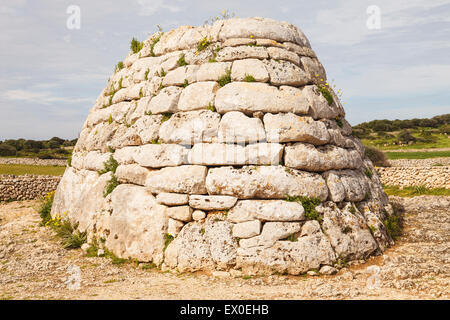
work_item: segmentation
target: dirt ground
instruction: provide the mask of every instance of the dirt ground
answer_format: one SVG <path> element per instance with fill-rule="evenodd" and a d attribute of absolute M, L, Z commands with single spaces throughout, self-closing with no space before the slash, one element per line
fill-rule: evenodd
<path fill-rule="evenodd" d="M 0 299 L 450 299 L 450 197 L 423 196 L 409 199 L 399 199 L 406 207 L 404 235 L 382 256 L 374 257 L 340 270 L 338 274 L 331 276 L 289 276 L 277 275 L 260 277 L 228 276 L 221 274 L 212 275 L 204 273 L 188 274 L 175 274 L 154 269 L 146 269 L 133 263 L 114 265 L 109 259 L 100 257 L 86 257 L 81 249 L 67 250 L 62 248 L 52 230 L 39 225 L 39 216 L 34 208 L 38 206 L 38 201 L 25 201 L 0 204 Z M 78 278 L 80 286 L 77 290 Z"/>

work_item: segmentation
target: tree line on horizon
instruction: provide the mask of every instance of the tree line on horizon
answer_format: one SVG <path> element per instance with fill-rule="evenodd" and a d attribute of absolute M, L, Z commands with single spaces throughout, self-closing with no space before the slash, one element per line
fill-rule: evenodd
<path fill-rule="evenodd" d="M 68 140 L 57 137 L 54 137 L 48 140 L 13 139 L 8 139 L 0 142 L 0 156 L 32 157 L 36 157 L 42 159 L 66 159 L 71 154 L 72 150 L 76 143 L 77 139 Z"/>

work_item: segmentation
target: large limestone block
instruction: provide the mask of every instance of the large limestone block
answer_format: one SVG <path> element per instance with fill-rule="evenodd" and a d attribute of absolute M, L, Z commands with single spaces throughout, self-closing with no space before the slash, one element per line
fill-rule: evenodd
<path fill-rule="evenodd" d="M 236 111 L 232 111 L 225 114 L 222 118 L 219 125 L 218 134 L 218 141 L 228 143 L 251 143 L 265 140 L 266 136 L 264 128 L 261 120 L 257 118 L 252 118 L 248 117 L 241 112 Z"/>
<path fill-rule="evenodd" d="M 183 89 L 179 87 L 171 86 L 162 89 L 159 94 L 154 97 L 150 100 L 149 109 L 152 114 L 169 113 L 174 113 L 180 110 L 178 108 L 178 103 L 182 90 Z"/>
<path fill-rule="evenodd" d="M 82 232 L 87 230 L 92 232 L 92 228 L 98 216 L 101 215 L 106 206 L 106 202 L 103 195 L 107 182 L 111 177 L 110 173 L 99 176 L 97 172 L 86 170 L 78 170 L 69 166 L 66 170 L 59 184 L 55 194 L 51 212 L 53 218 L 57 213 L 61 216 L 67 216 L 73 224 L 79 223 L 78 229 Z"/>
<path fill-rule="evenodd" d="M 308 102 L 305 97 L 302 90 L 294 87 L 283 86 L 279 89 L 264 83 L 232 82 L 219 89 L 216 95 L 215 106 L 219 113 L 224 113 L 232 111 L 240 111 L 248 114 L 252 114 L 257 111 L 274 113 L 285 112 L 292 112 L 298 114 L 307 114 L 309 110 Z"/>
<path fill-rule="evenodd" d="M 225 196 L 217 196 L 195 195 L 189 195 L 189 206 L 195 209 L 199 209 L 208 211 L 213 210 L 227 210 L 231 208 L 235 205 L 237 201 L 237 197 Z"/>
<path fill-rule="evenodd" d="M 125 183 L 139 185 L 144 186 L 147 179 L 149 172 L 148 168 L 144 168 L 137 164 L 129 164 L 127 165 L 120 165 L 117 167 L 115 175 L 120 183 Z"/>
<path fill-rule="evenodd" d="M 318 121 L 314 121 L 311 117 L 304 117 L 298 116 L 292 113 L 287 113 L 271 114 L 269 113 L 264 115 L 264 125 L 268 142 L 305 142 L 317 145 L 321 145 L 325 144 L 329 141 L 330 137 L 329 133 L 324 123 Z"/>
<path fill-rule="evenodd" d="M 118 127 L 116 123 L 107 124 L 109 123 L 100 123 L 90 130 L 85 139 L 81 140 L 84 141 L 84 149 L 88 151 L 98 150 L 102 152 L 108 152 L 107 143 L 113 138 L 114 134 Z"/>
<path fill-rule="evenodd" d="M 134 158 L 134 154 L 139 148 L 140 147 L 133 146 L 129 146 L 119 149 L 115 150 L 114 154 L 113 155 L 114 159 L 120 164 L 131 164 L 135 163 Z"/>
<path fill-rule="evenodd" d="M 239 243 L 241 248 L 247 248 L 259 246 L 271 247 L 279 240 L 285 239 L 294 234 L 300 232 L 301 228 L 301 223 L 297 222 L 266 222 L 263 227 L 261 234 L 259 236 L 248 239 L 241 240 Z"/>
<path fill-rule="evenodd" d="M 245 46 L 240 46 L 238 47 L 226 47 L 220 50 L 217 54 L 216 60 L 220 62 L 239 60 L 252 58 L 257 59 L 264 59 L 268 58 L 268 54 L 266 48 L 261 47 Z"/>
<path fill-rule="evenodd" d="M 330 265 L 336 260 L 336 255 L 327 238 L 321 232 L 317 234 L 298 238 L 296 242 L 288 241 L 277 241 L 273 246 L 269 247 L 258 246 L 247 248 L 239 248 L 237 251 L 236 268 L 241 268 L 244 273 L 257 274 L 264 274 L 276 272 L 281 273 L 285 273 L 297 275 L 312 269 L 317 269 L 322 265 Z"/>
<path fill-rule="evenodd" d="M 247 166 L 240 169 L 236 169 L 232 167 L 211 168 L 206 179 L 206 187 L 210 195 L 226 195 L 235 196 L 242 199 L 256 198 L 283 199 L 286 195 L 295 196 L 307 196 L 321 199 L 323 202 L 328 196 L 328 189 L 323 178 L 317 174 L 286 168 L 282 166 L 267 166 L 255 167 Z"/>
<path fill-rule="evenodd" d="M 156 199 L 158 203 L 170 206 L 184 205 L 189 203 L 189 195 L 185 194 L 169 193 L 161 193 L 157 195 Z"/>
<path fill-rule="evenodd" d="M 116 122 L 120 122 L 132 106 L 130 102 L 120 102 L 122 103 L 115 104 L 108 107 L 100 109 L 90 113 L 87 119 L 87 126 L 92 127 L 102 122 L 106 122 L 110 120 Z"/>
<path fill-rule="evenodd" d="M 273 60 L 269 60 L 265 63 L 270 76 L 270 84 L 277 86 L 283 85 L 296 86 L 301 86 L 306 84 L 311 81 L 310 77 L 301 68 L 290 62 L 282 60 L 278 61 Z"/>
<path fill-rule="evenodd" d="M 105 246 L 120 258 L 133 258 L 142 261 L 151 261 L 158 265 L 162 263 L 164 255 L 164 241 L 167 230 L 168 219 L 166 213 L 166 207 L 158 204 L 153 196 L 146 188 L 138 186 L 122 184 L 115 188 L 111 196 L 111 200 L 112 214 L 106 218 L 102 224 L 102 228 L 106 233 L 106 239 Z"/>
<path fill-rule="evenodd" d="M 191 145 L 195 143 L 206 142 L 212 142 L 217 135 L 220 119 L 220 114 L 207 110 L 201 110 L 199 111 L 180 112 L 175 114 L 168 120 L 163 123 L 160 128 L 159 135 L 162 142 L 169 143 Z"/>
<path fill-rule="evenodd" d="M 104 163 L 110 159 L 111 153 L 103 153 L 96 151 L 92 151 L 86 153 L 74 152 L 72 156 L 72 167 L 79 169 L 84 169 L 88 170 L 97 171 L 104 169 Z"/>
<path fill-rule="evenodd" d="M 285 147 L 285 165 L 288 167 L 310 171 L 319 172 L 336 169 L 355 169 L 361 167 L 362 163 L 362 160 L 359 154 L 356 150 L 345 149 L 331 145 L 322 146 L 316 147 L 311 144 L 301 143 L 297 143 L 293 145 Z"/>
<path fill-rule="evenodd" d="M 213 81 L 207 81 L 201 82 L 194 83 L 186 87 L 181 94 L 178 106 L 179 111 L 189 111 L 203 109 L 214 106 L 215 94 L 219 87 L 218 83 Z"/>
<path fill-rule="evenodd" d="M 247 164 L 264 165 L 278 165 L 282 159 L 283 150 L 284 146 L 280 144 L 271 144 L 263 143 L 251 144 L 244 147 L 241 145 L 216 143 L 206 144 L 195 144 L 188 154 L 188 162 L 191 164 L 214 166 L 221 165 L 243 165 Z"/>
<path fill-rule="evenodd" d="M 167 231 L 169 235 L 171 235 L 175 237 L 178 235 L 182 228 L 183 228 L 184 224 L 182 221 L 174 220 L 176 219 L 169 218 L 168 223 L 168 227 Z"/>
<path fill-rule="evenodd" d="M 138 146 L 142 144 L 142 141 L 137 131 L 137 128 L 132 126 L 126 125 L 120 125 L 114 133 L 110 140 L 106 144 L 107 148 L 118 149 L 128 146 Z"/>
<path fill-rule="evenodd" d="M 195 65 L 190 65 L 186 66 L 180 67 L 168 72 L 163 78 L 162 85 L 165 86 L 182 86 L 186 80 L 189 84 L 194 82 L 197 80 L 196 76 L 199 66 Z"/>
<path fill-rule="evenodd" d="M 232 63 L 230 62 L 214 62 L 210 63 L 201 64 L 196 74 L 197 81 L 215 81 L 219 80 L 220 77 L 226 74 L 227 70 L 231 70 Z"/>
<path fill-rule="evenodd" d="M 271 19 L 256 17 L 258 18 L 238 18 L 225 20 L 219 34 L 219 40 L 223 41 L 232 38 L 241 38 L 270 39 L 281 42 L 293 42 L 305 46 L 309 46 L 305 37 L 299 29 L 287 23 L 281 22 Z"/>
<path fill-rule="evenodd" d="M 158 140 L 159 136 L 159 130 L 161 126 L 162 115 L 144 115 L 135 122 L 132 127 L 140 138 L 142 143 L 145 144 L 153 142 Z"/>
<path fill-rule="evenodd" d="M 336 97 L 334 95 L 333 103 L 330 105 L 329 103 L 315 85 L 307 85 L 300 89 L 302 96 L 306 101 L 309 108 L 309 113 L 315 120 L 324 118 L 329 119 L 335 119 L 340 116 L 340 112 L 338 107 L 335 101 Z"/>
<path fill-rule="evenodd" d="M 343 259 L 361 259 L 366 257 L 378 248 L 376 241 L 374 240 L 363 216 L 357 212 L 353 213 L 346 210 L 340 210 L 336 207 L 332 208 L 326 207 L 328 208 L 318 208 L 317 210 L 323 214 L 323 220 L 322 227 L 330 241 L 336 253 Z"/>
<path fill-rule="evenodd" d="M 325 70 L 322 65 L 317 59 L 308 57 L 301 57 L 300 61 L 305 71 L 309 76 L 312 79 L 318 80 L 322 83 L 326 82 L 327 79 L 326 76 Z"/>
<path fill-rule="evenodd" d="M 232 237 L 232 224 L 227 221 L 222 221 L 213 217 L 215 215 L 207 217 L 206 222 L 192 222 L 185 225 L 180 233 L 168 247 L 166 251 L 166 256 L 165 263 L 172 268 L 177 268 L 180 272 L 221 269 L 227 269 L 234 266 L 236 259 L 236 250 L 237 246 L 236 242 Z"/>
<path fill-rule="evenodd" d="M 289 61 L 293 63 L 298 66 L 300 65 L 300 58 L 296 53 L 292 52 L 291 51 L 276 47 L 268 47 L 267 49 L 269 56 L 272 60 L 284 60 Z"/>
<path fill-rule="evenodd" d="M 284 147 L 282 144 L 274 143 L 258 143 L 254 144 L 250 144 L 245 147 L 246 159 L 246 164 L 261 165 L 277 165 L 281 163 L 283 154 Z"/>
<path fill-rule="evenodd" d="M 255 59 L 245 59 L 243 60 L 238 60 L 234 62 L 231 71 L 231 79 L 234 81 L 244 81 L 247 76 L 252 76 L 256 81 L 261 82 L 267 82 L 269 79 L 269 74 L 264 64 L 261 60 Z"/>
<path fill-rule="evenodd" d="M 354 202 L 358 202 L 370 196 L 370 190 L 364 174 L 359 171 L 355 170 L 343 170 L 339 171 L 331 170 L 323 174 L 330 192 L 330 200 L 335 202 L 339 202 L 344 200 Z"/>
<path fill-rule="evenodd" d="M 187 159 L 188 149 L 184 147 L 179 145 L 169 144 L 149 144 L 147 145 L 140 146 L 134 154 L 133 157 L 136 163 L 143 167 L 157 168 L 166 167 L 177 166 L 187 164 Z"/>
<path fill-rule="evenodd" d="M 264 221 L 300 221 L 305 219 L 304 209 L 301 203 L 295 202 L 290 202 L 282 200 L 239 200 L 235 206 L 228 212 L 228 220 L 236 223 L 254 220 L 257 219 Z"/>
<path fill-rule="evenodd" d="M 183 166 L 163 168 L 159 170 L 150 171 L 147 179 L 145 185 L 150 189 L 152 193 L 159 193 L 163 192 L 174 193 L 197 194 L 206 194 L 205 180 L 207 172 L 207 168 L 203 166 L 191 165 L 185 165 Z"/>
<path fill-rule="evenodd" d="M 175 206 L 173 207 L 168 207 L 166 210 L 167 214 L 170 218 L 185 222 L 188 222 L 192 220 L 192 215 L 193 209 L 189 206 Z"/>
<path fill-rule="evenodd" d="M 261 230 L 261 224 L 260 220 L 251 220 L 253 221 L 248 221 L 240 223 L 235 224 L 232 229 L 233 237 L 244 239 L 254 237 L 260 234 Z"/>

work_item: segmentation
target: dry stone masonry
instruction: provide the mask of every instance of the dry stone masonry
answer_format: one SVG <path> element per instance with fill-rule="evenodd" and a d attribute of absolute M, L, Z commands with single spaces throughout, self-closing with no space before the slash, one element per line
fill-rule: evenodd
<path fill-rule="evenodd" d="M 48 193 L 56 190 L 61 177 L 57 176 L 33 175 L 23 175 L 19 176 L 13 175 L 0 175 L 0 201 L 31 200 L 44 196 Z"/>
<path fill-rule="evenodd" d="M 327 81 L 325 71 L 301 30 L 289 23 L 260 18 L 222 20 L 202 27 L 183 26 L 165 33 L 158 32 L 144 42 L 142 51 L 126 56 L 123 68 L 115 72 L 98 98 L 83 127 L 72 157 L 72 167 L 67 169 L 55 195 L 52 214 L 68 212 L 70 219 L 89 233 L 89 241 L 97 240 L 118 256 L 152 262 L 165 268 L 182 271 L 242 269 L 246 273 L 281 273 L 298 274 L 346 260 L 361 259 L 380 253 L 393 242 L 382 223 L 392 211 L 372 163 L 364 157 L 364 149 L 359 140 L 353 137 L 342 106 L 332 90 L 320 87 Z"/>

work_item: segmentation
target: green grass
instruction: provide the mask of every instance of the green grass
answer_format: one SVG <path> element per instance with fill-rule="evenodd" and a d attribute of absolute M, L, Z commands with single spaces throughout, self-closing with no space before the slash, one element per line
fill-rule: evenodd
<path fill-rule="evenodd" d="M 440 157 L 450 157 L 450 151 L 432 151 L 430 152 L 385 152 L 385 153 L 388 158 L 389 159 L 393 160 L 400 159 L 424 159 Z"/>
<path fill-rule="evenodd" d="M 27 174 L 41 175 L 45 175 L 60 176 L 64 174 L 66 167 L 60 166 L 44 166 L 30 165 L 8 164 L 0 164 L 0 174 L 24 175 Z"/>
<path fill-rule="evenodd" d="M 450 196 L 450 189 L 441 188 L 429 189 L 423 186 L 414 186 L 404 187 L 401 189 L 397 186 L 388 186 L 384 185 L 383 188 L 387 195 L 391 195 L 405 197 L 412 197 L 422 195 L 429 195 L 446 196 Z"/>
<path fill-rule="evenodd" d="M 405 149 L 403 150 L 418 149 L 446 148 L 450 148 L 450 140 L 447 135 L 442 134 L 432 133 L 432 136 L 435 140 L 432 142 L 417 142 L 410 145 L 398 146 L 400 145 L 393 144 L 397 139 L 396 137 L 399 132 L 386 132 L 394 137 L 381 138 L 369 139 L 365 138 L 361 139 L 364 145 L 374 146 L 385 151 L 390 150 Z M 411 134 L 416 138 L 420 138 L 420 132 L 423 128 L 418 127 L 415 131 L 411 130 Z"/>

